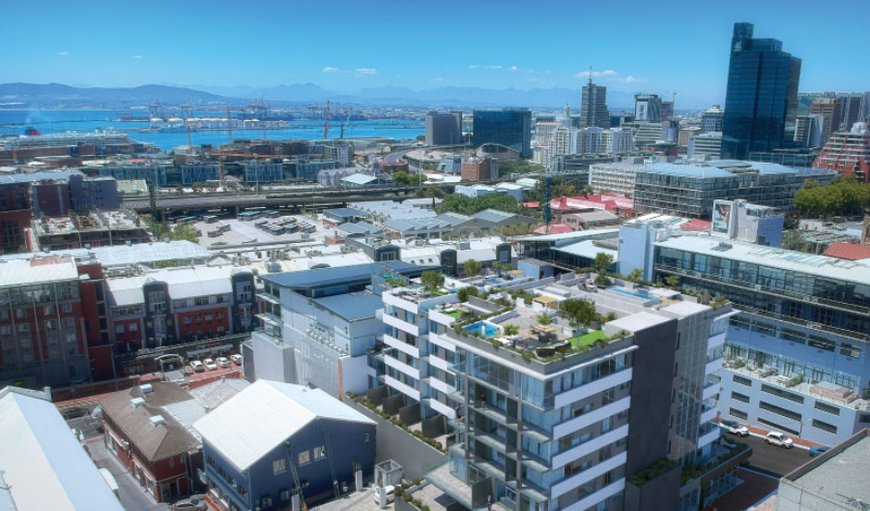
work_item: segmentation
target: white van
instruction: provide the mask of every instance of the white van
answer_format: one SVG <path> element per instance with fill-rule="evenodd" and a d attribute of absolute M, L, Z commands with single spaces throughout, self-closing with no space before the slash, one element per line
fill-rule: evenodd
<path fill-rule="evenodd" d="M 383 491 L 385 495 L 385 503 L 388 504 L 393 502 L 395 498 L 395 485 L 389 485 L 382 488 L 376 488 L 374 495 L 374 500 L 376 503 L 380 503 L 381 491 Z"/>
<path fill-rule="evenodd" d="M 100 475 L 102 476 L 104 480 L 116 497 L 119 496 L 119 488 L 115 478 L 109 470 L 105 468 L 99 468 Z"/>

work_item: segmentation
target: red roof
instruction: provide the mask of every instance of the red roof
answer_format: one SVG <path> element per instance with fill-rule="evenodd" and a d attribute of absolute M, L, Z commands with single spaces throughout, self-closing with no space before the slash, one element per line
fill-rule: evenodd
<path fill-rule="evenodd" d="M 848 260 L 853 260 L 870 259 L 870 245 L 865 245 L 853 243 L 841 242 L 833 243 L 824 251 L 823 255 Z"/>
<path fill-rule="evenodd" d="M 574 231 L 571 227 L 565 224 L 551 224 L 549 230 L 549 234 L 560 234 Z M 538 228 L 533 231 L 536 234 L 547 234 L 547 229 L 546 225 L 545 225 Z"/>
<path fill-rule="evenodd" d="M 700 232 L 710 230 L 711 222 L 698 219 L 692 219 L 680 225 L 681 230 L 685 231 Z"/>
<path fill-rule="evenodd" d="M 537 202 L 524 202 L 523 201 L 522 206 L 526 208 L 539 208 L 541 203 Z"/>

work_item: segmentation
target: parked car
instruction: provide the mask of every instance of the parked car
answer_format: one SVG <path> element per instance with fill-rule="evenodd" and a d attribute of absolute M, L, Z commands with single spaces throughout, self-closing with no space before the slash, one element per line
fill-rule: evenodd
<path fill-rule="evenodd" d="M 242 356 L 239 354 L 233 354 L 229 357 L 235 365 L 242 365 Z"/>
<path fill-rule="evenodd" d="M 214 360 L 210 358 L 206 358 L 203 362 L 205 366 L 209 371 L 216 370 L 218 366 L 217 365 Z"/>
<path fill-rule="evenodd" d="M 204 372 L 205 370 L 205 366 L 201 361 L 197 360 L 194 360 L 189 363 L 190 368 L 195 372 Z"/>
<path fill-rule="evenodd" d="M 169 507 L 173 511 L 207 511 L 208 507 L 203 495 L 191 495 L 190 497 L 176 502 Z"/>
<path fill-rule="evenodd" d="M 765 438 L 765 442 L 772 445 L 778 446 L 789 449 L 795 446 L 793 440 L 784 434 L 779 432 L 769 432 Z"/>
<path fill-rule="evenodd" d="M 747 427 L 742 425 L 735 421 L 731 420 L 722 420 L 719 425 L 724 428 L 728 433 L 743 437 L 749 436 L 749 431 Z"/>
<path fill-rule="evenodd" d="M 88 415 L 89 411 L 88 408 L 82 407 L 73 407 L 69 408 L 64 408 L 61 412 L 62 417 L 66 420 L 82 417 Z"/>
<path fill-rule="evenodd" d="M 809 449 L 809 455 L 810 457 L 814 457 L 819 456 L 830 450 L 830 447 L 826 446 L 814 446 Z"/>
<path fill-rule="evenodd" d="M 380 503 L 381 495 L 382 490 L 385 495 L 385 502 L 390 503 L 394 501 L 395 495 L 395 485 L 389 485 L 382 488 L 377 488 L 373 494 L 375 503 Z"/>
<path fill-rule="evenodd" d="M 229 367 L 230 365 L 229 359 L 225 357 L 221 356 L 216 359 L 216 362 L 220 367 L 225 368 Z"/>

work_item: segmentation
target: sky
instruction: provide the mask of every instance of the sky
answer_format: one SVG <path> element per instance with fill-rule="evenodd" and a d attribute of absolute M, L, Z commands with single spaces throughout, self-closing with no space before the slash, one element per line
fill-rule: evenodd
<path fill-rule="evenodd" d="M 189 86 L 241 86 L 264 87 L 297 83 L 313 83 L 338 92 L 355 92 L 364 88 L 397 86 L 420 90 L 449 86 L 526 89 L 563 87 L 578 88 L 586 81 L 590 65 L 596 82 L 622 92 L 677 93 L 678 105 L 698 107 L 724 101 L 732 23 L 744 20 L 755 24 L 755 35 L 783 40 L 783 49 L 803 59 L 800 91 L 870 91 L 870 52 L 861 49 L 870 15 L 870 0 L 844 0 L 823 8 L 817 1 L 794 0 L 662 1 L 434 0 L 248 1 L 206 0 L 163 1 L 89 0 L 81 2 L 49 0 L 4 2 L 0 28 L 5 44 L 0 56 L 0 82 L 62 83 L 79 86 L 132 86 L 153 83 Z"/>

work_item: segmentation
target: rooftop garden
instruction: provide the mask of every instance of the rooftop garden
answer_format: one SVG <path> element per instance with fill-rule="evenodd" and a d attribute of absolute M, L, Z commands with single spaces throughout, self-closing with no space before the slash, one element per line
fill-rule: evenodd
<path fill-rule="evenodd" d="M 570 338 L 569 341 L 575 350 L 587 349 L 594 345 L 598 341 L 606 341 L 610 339 L 601 328 L 598 330 L 594 330 L 582 335 Z"/>

